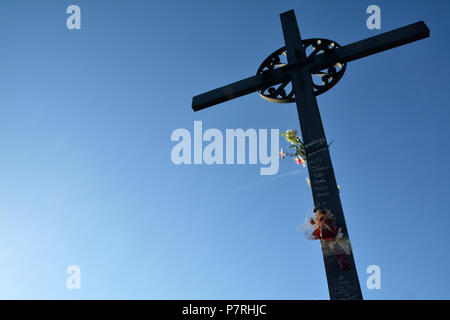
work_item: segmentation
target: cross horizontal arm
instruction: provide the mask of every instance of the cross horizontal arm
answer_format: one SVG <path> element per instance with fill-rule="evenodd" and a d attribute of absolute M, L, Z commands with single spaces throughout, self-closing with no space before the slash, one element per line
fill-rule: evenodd
<path fill-rule="evenodd" d="M 233 83 L 193 97 L 192 108 L 195 112 L 223 102 L 257 91 L 257 90 L 266 88 L 277 84 L 289 79 L 291 66 L 285 66 L 273 70 L 264 72 L 256 75 Z"/>
<path fill-rule="evenodd" d="M 348 62 L 390 49 L 419 40 L 429 37 L 430 33 L 429 29 L 423 21 L 420 21 L 410 25 L 400 28 L 366 39 L 341 47 L 331 51 L 327 54 L 320 54 L 304 62 L 310 65 L 312 71 L 319 71 L 337 62 L 342 63 Z"/>

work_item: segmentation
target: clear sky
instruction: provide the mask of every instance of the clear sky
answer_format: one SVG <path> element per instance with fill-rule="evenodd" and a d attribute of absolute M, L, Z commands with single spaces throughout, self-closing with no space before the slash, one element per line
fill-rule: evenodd
<path fill-rule="evenodd" d="M 343 45 L 421 20 L 431 28 L 430 38 L 350 63 L 342 80 L 333 89 L 318 98 L 327 139 L 332 141 L 331 153 L 364 297 L 368 299 L 450 299 L 450 262 L 448 232 L 450 221 L 448 200 L 450 172 L 448 164 L 450 133 L 449 89 L 448 84 L 450 43 L 448 39 L 450 3 L 446 1 L 249 1 L 105 1 L 43 1 L 2 0 L 0 8 L 0 298 L 117 299 L 329 299 L 319 242 L 307 240 L 297 227 L 313 209 L 312 195 L 305 181 L 306 171 L 291 160 L 282 160 L 277 176 L 260 176 L 259 165 L 174 165 L 170 156 L 174 144 L 169 137 L 177 127 L 193 131 L 194 120 L 203 120 L 203 127 L 224 131 L 229 128 L 300 129 L 295 105 L 273 105 L 252 94 L 195 114 L 191 109 L 192 96 L 252 75 L 265 57 L 283 45 L 279 14 L 294 8 L 303 38 L 321 37 L 332 39 Z M 82 7 L 82 30 L 66 29 L 66 8 L 72 4 Z M 373 3 L 381 7 L 382 30 L 368 30 L 366 8 Z M 366 286 L 366 267 L 377 264 L 381 269 L 381 290 L 370 290 Z M 66 289 L 67 266 L 78 265 L 81 269 L 81 290 Z"/>

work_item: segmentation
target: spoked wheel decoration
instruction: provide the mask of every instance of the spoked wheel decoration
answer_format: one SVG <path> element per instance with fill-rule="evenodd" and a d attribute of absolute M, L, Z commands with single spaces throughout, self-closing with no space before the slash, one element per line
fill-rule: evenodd
<path fill-rule="evenodd" d="M 325 92 L 332 88 L 342 77 L 346 68 L 346 63 L 337 63 L 321 70 L 312 72 L 314 92 L 316 96 Z M 270 102 L 283 103 L 288 103 L 295 102 L 295 94 L 292 88 L 291 81 L 288 80 L 277 85 L 268 87 L 260 90 L 258 92 L 262 98 Z M 326 54 L 335 49 L 340 47 L 340 45 L 333 41 L 326 39 L 321 39 L 316 38 L 303 40 L 303 45 L 308 59 L 318 54 Z M 274 52 L 265 59 L 258 69 L 257 74 L 261 74 L 265 71 L 270 71 L 287 65 L 286 47 L 282 47 Z"/>

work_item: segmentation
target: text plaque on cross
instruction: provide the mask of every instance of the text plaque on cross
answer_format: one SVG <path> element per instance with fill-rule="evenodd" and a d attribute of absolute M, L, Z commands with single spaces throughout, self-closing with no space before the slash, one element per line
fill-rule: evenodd
<path fill-rule="evenodd" d="M 294 12 L 290 10 L 280 15 L 285 44 L 279 51 L 287 56 L 287 64 L 281 64 L 273 57 L 271 67 L 260 72 L 256 75 L 194 97 L 192 107 L 195 112 L 217 104 L 257 91 L 270 101 L 291 102 L 296 102 L 311 184 L 312 193 L 315 207 L 330 210 L 333 214 L 337 224 L 341 229 L 344 238 L 348 240 L 350 263 L 350 268 L 342 268 L 330 251 L 329 243 L 325 240 L 321 240 L 321 244 L 330 296 L 332 300 L 339 299 L 358 300 L 362 299 L 362 295 L 339 194 L 326 139 L 317 103 L 316 96 L 330 89 L 341 76 L 337 77 L 335 65 L 344 66 L 348 62 L 409 43 L 429 37 L 429 29 L 422 21 L 351 44 L 342 47 L 328 40 L 312 39 L 302 40 Z M 328 70 L 324 77 L 325 85 L 320 88 L 313 83 L 312 74 L 316 74 L 324 69 Z M 315 47 L 313 54 L 307 55 L 305 48 L 312 43 Z M 293 89 L 290 94 L 286 94 L 284 88 L 289 81 Z M 268 88 L 272 89 L 269 94 L 263 94 Z M 277 89 L 272 87 L 281 84 Z M 320 46 L 322 50 L 316 50 Z M 275 69 L 274 65 L 280 66 Z"/>

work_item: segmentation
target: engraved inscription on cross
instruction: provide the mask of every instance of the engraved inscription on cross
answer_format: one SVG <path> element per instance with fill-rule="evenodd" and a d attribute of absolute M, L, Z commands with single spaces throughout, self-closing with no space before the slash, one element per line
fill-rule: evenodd
<path fill-rule="evenodd" d="M 429 29 L 422 21 L 344 46 L 327 39 L 301 39 L 294 11 L 290 10 L 280 15 L 285 45 L 269 56 L 260 66 L 256 75 L 194 97 L 191 108 L 196 111 L 257 91 L 267 101 L 283 103 L 296 102 L 305 149 L 314 203 L 317 208 L 329 210 L 333 213 L 337 226 L 341 229 L 348 256 L 350 268 L 342 268 L 333 255 L 333 248 L 325 239 L 321 241 L 329 291 L 331 299 L 362 299 L 362 295 L 341 203 L 325 135 L 317 103 L 316 96 L 330 89 L 340 80 L 344 73 L 348 62 L 419 40 L 429 37 Z M 314 81 L 318 77 L 321 83 Z"/>

